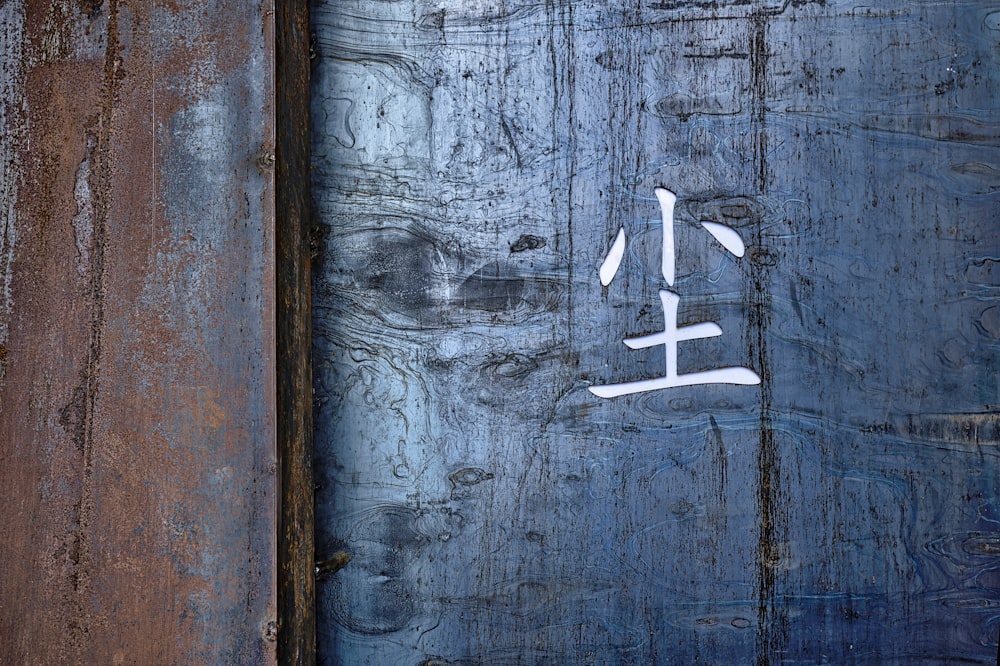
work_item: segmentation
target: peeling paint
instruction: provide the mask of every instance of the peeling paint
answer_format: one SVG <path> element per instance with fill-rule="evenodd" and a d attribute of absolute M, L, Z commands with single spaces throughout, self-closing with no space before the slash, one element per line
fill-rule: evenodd
<path fill-rule="evenodd" d="M 20 173 L 17 162 L 17 148 L 23 134 L 24 108 L 19 102 L 24 99 L 19 89 L 23 84 L 21 69 L 24 37 L 24 9 L 21 0 L 14 0 L 0 4 L 0 346 L 4 351 L 0 363 L 0 386 L 3 380 L 8 359 L 7 342 L 12 304 L 11 287 L 16 238 L 17 219 L 16 214 Z M 0 403 L 0 413 L 4 409 Z"/>
<path fill-rule="evenodd" d="M 77 270 L 81 277 L 87 277 L 92 263 L 90 254 L 93 248 L 94 224 L 94 207 L 90 183 L 91 171 L 90 162 L 96 143 L 96 137 L 88 134 L 86 144 L 86 153 L 77 171 L 74 195 L 77 207 L 77 212 L 72 221 L 78 257 L 76 262 Z"/>

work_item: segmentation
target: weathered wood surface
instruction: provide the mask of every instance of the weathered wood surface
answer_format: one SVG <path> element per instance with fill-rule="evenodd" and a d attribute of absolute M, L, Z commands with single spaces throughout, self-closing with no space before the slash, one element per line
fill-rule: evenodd
<path fill-rule="evenodd" d="M 276 407 L 281 496 L 278 536 L 278 598 L 279 612 L 278 659 L 281 664 L 314 664 L 316 643 L 315 618 L 314 527 L 312 457 L 312 397 L 309 222 L 311 210 L 309 191 L 309 51 L 308 2 L 295 0 L 277 4 L 275 17 L 276 71 L 276 272 L 277 358 L 278 374 Z"/>
<path fill-rule="evenodd" d="M 363 2 L 359 0 L 314 5 L 313 153 L 320 259 L 314 279 L 318 558 L 346 565 L 320 579 L 318 617 L 322 664 L 995 663 L 1000 616 L 1000 503 L 998 496 L 1000 176 L 1000 9 L 981 2 L 810 3 L 726 2 Z M 763 377 L 761 386 L 699 386 L 600 400 L 587 387 L 662 375 L 663 347 L 629 350 L 621 339 L 662 330 L 659 208 L 653 194 L 657 185 L 676 191 L 679 321 L 716 321 L 724 335 L 679 346 L 682 372 L 745 364 Z M 696 223 L 714 221 L 737 227 L 748 247 L 742 260 L 730 256 Z M 625 259 L 615 280 L 603 289 L 596 273 L 619 228 L 629 237 Z"/>
<path fill-rule="evenodd" d="M 154 3 L 126 0 L 75 3 L 11 0 L 0 3 L 0 446 L 0 501 L 6 509 L 0 545 L 0 664 L 255 664 L 274 663 L 276 538 L 273 177 L 273 13 L 268 3 Z"/>

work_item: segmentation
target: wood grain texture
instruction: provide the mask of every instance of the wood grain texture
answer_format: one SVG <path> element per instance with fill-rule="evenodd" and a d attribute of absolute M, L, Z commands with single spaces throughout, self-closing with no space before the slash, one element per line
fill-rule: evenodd
<path fill-rule="evenodd" d="M 406 2 L 314 2 L 313 186 L 322 249 L 313 280 L 318 559 L 349 561 L 317 586 L 320 662 L 387 665 L 480 664 L 994 663 L 1000 626 L 998 455 L 1000 108 L 1000 13 L 980 3 L 708 2 Z M 602 401 L 587 387 L 662 375 L 663 349 L 630 350 L 621 339 L 662 331 L 658 185 L 677 193 L 677 283 L 680 322 L 715 321 L 724 335 L 680 345 L 682 372 L 746 365 L 763 378 L 761 386 L 689 386 Z M 742 234 L 747 254 L 735 259 L 698 226 L 703 221 L 728 224 Z M 622 267 L 605 288 L 596 274 L 620 227 L 629 239 Z"/>
<path fill-rule="evenodd" d="M 204 6 L 115 0 L 73 3 L 14 0 L 0 4 L 0 448 L 0 500 L 6 508 L 0 551 L 0 662 L 7 664 L 274 664 L 276 535 L 273 172 L 261 155 L 273 150 L 273 63 L 266 7 L 231 1 Z"/>
<path fill-rule="evenodd" d="M 277 180 L 276 235 L 278 378 L 277 395 L 278 443 L 282 497 L 278 535 L 279 565 L 278 575 L 280 622 L 278 637 L 278 655 L 280 664 L 315 664 L 315 598 L 312 448 L 312 397 L 309 224 L 311 209 L 309 194 L 309 48 L 308 3 L 296 0 L 276 6 L 277 128 L 276 174 Z"/>

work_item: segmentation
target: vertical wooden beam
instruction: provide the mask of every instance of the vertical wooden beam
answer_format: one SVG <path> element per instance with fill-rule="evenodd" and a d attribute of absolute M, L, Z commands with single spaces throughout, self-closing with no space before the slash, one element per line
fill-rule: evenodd
<path fill-rule="evenodd" d="M 309 195 L 309 35 L 308 4 L 302 0 L 278 4 L 276 19 L 277 77 L 277 247 L 278 439 L 282 501 L 280 516 L 278 589 L 281 620 L 278 651 L 281 664 L 311 664 L 315 662 L 315 615 L 312 453 L 312 401 L 310 276 L 308 230 L 311 205 Z"/>

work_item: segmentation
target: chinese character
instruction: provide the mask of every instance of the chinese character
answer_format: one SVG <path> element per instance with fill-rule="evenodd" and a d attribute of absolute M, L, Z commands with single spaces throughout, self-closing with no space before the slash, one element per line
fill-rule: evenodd
<path fill-rule="evenodd" d="M 692 373 L 677 374 L 677 344 L 682 341 L 719 336 L 723 331 L 716 323 L 708 322 L 677 326 L 677 310 L 681 296 L 663 288 L 659 293 L 664 315 L 664 330 L 650 335 L 623 339 L 624 344 L 632 349 L 637 349 L 663 345 L 665 350 L 665 375 L 657 378 L 617 384 L 592 386 L 589 391 L 600 397 L 607 398 L 653 390 L 703 384 L 726 384 L 755 385 L 761 382 L 760 377 L 747 367 L 727 367 Z M 668 286 L 673 286 L 675 275 L 674 226 L 673 213 L 677 195 L 663 188 L 656 188 L 655 193 L 661 209 L 663 227 L 661 269 Z M 607 256 L 599 269 L 599 277 L 603 286 L 608 286 L 616 275 L 625 251 L 625 235 L 623 227 L 618 233 Z M 731 253 L 740 258 L 745 254 L 745 246 L 738 232 L 725 225 L 712 222 L 701 222 L 702 226 Z"/>

